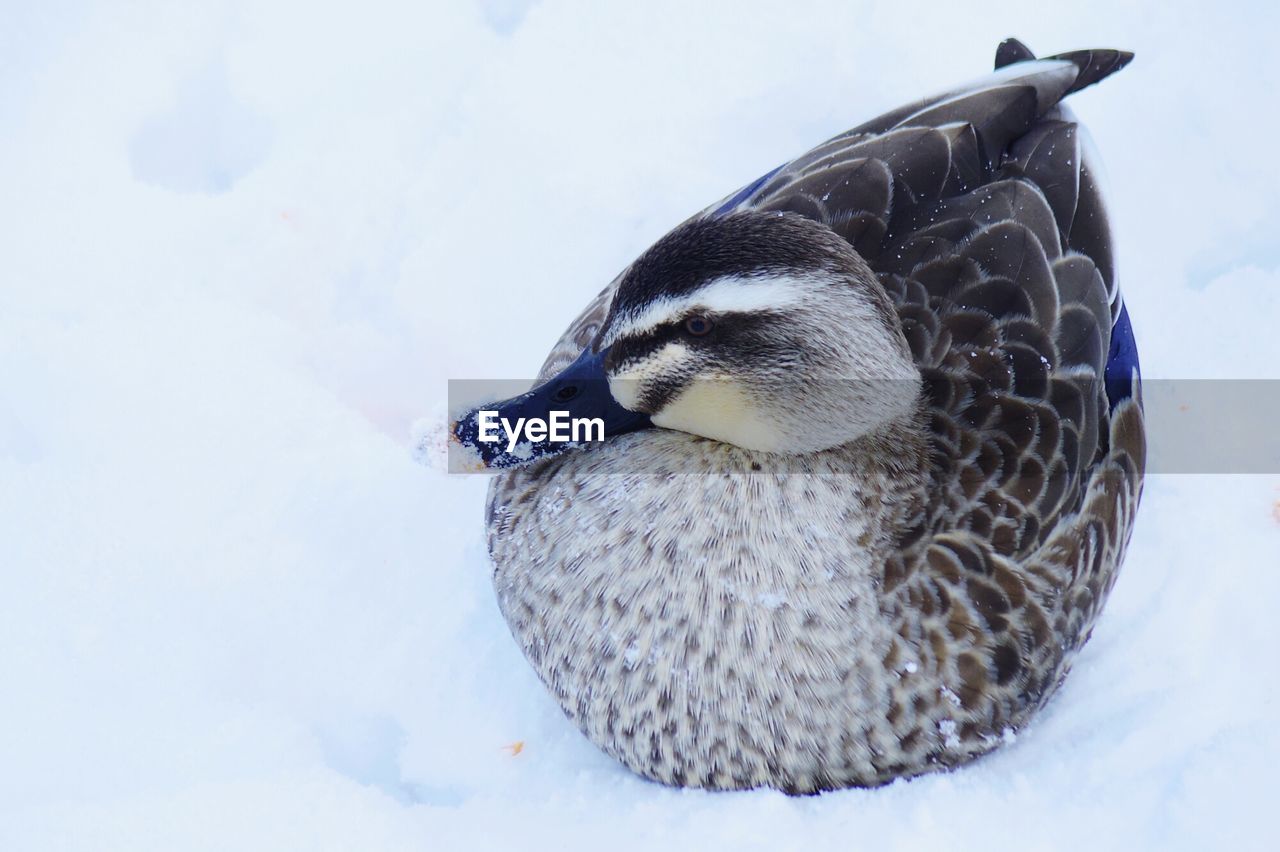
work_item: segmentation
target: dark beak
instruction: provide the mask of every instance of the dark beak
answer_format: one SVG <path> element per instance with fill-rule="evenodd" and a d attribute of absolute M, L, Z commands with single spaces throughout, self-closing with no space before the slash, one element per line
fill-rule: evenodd
<path fill-rule="evenodd" d="M 576 360 L 555 377 L 521 396 L 483 406 L 464 415 L 453 425 L 452 436 L 459 444 L 475 452 L 487 468 L 517 467 L 619 434 L 652 426 L 648 415 L 623 408 L 610 393 L 604 367 L 608 348 L 594 353 L 589 346 Z M 545 425 L 549 431 L 537 440 L 537 422 Z M 534 440 L 530 440 L 526 431 L 532 424 Z M 513 429 L 518 438 L 512 442 Z"/>

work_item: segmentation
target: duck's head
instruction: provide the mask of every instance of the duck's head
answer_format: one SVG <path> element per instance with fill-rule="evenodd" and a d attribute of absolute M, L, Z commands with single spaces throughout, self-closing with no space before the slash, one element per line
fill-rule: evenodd
<path fill-rule="evenodd" d="M 523 443 L 510 453 L 505 435 L 497 442 L 479 441 L 478 413 L 492 410 L 512 424 L 519 418 L 548 418 L 551 411 L 566 411 L 568 418 L 600 418 L 606 436 L 653 426 L 678 430 L 759 451 L 789 454 L 817 451 L 852 441 L 912 411 L 920 391 L 920 378 L 892 304 L 864 260 L 844 240 L 822 224 L 791 214 L 747 212 L 688 221 L 652 246 L 621 276 L 609 313 L 595 339 L 571 366 L 527 394 L 471 412 L 454 424 L 454 439 L 475 450 L 488 467 L 511 467 L 579 445 L 569 440 Z"/>

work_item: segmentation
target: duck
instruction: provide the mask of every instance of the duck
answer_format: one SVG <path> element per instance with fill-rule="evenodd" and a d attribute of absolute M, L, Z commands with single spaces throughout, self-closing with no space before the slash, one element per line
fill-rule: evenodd
<path fill-rule="evenodd" d="M 705 208 L 656 241 L 590 302 L 553 347 L 531 392 L 464 412 L 450 424 L 451 453 L 493 473 L 484 514 L 497 603 L 520 649 L 567 718 L 593 743 L 636 774 L 665 785 L 720 790 L 774 788 L 794 795 L 881 784 L 962 766 L 1015 740 L 1059 689 L 1100 616 L 1124 558 L 1142 492 L 1145 439 L 1137 345 L 1118 282 L 1097 157 L 1064 98 L 1124 68 L 1133 54 L 1106 48 L 1039 57 L 1011 38 L 998 46 L 993 74 L 901 107 L 834 137 Z M 518 421 L 559 411 L 603 426 L 600 436 L 497 441 L 482 427 L 496 416 Z"/>

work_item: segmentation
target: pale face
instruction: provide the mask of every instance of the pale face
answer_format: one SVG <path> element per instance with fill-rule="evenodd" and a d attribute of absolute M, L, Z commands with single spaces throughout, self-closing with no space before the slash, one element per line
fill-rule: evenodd
<path fill-rule="evenodd" d="M 687 293 L 654 299 L 613 317 L 600 338 L 600 347 L 609 347 L 605 367 L 611 394 L 624 408 L 648 414 L 654 425 L 699 435 L 754 450 L 785 453 L 808 452 L 846 442 L 909 410 L 919 392 L 919 376 L 898 330 L 885 322 L 885 311 L 870 302 L 866 291 L 828 271 L 795 274 L 731 276 L 713 279 Z"/>
<path fill-rule="evenodd" d="M 741 369 L 760 346 L 756 339 L 778 313 L 796 307 L 803 299 L 807 284 L 790 277 L 749 279 L 730 277 L 718 279 L 692 293 L 672 298 L 662 298 L 613 323 L 605 340 L 614 354 L 607 363 L 610 391 L 623 407 L 649 413 L 655 426 L 690 432 L 752 449 L 777 451 L 783 442 L 775 427 L 760 416 L 761 408 L 741 380 Z"/>

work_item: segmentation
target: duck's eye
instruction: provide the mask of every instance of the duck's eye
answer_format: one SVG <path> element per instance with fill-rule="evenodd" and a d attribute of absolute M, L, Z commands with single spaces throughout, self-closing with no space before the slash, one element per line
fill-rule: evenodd
<path fill-rule="evenodd" d="M 687 318 L 684 323 L 684 328 L 687 333 L 693 336 L 704 336 L 710 332 L 713 327 L 713 323 L 708 317 L 701 315 L 695 315 Z"/>

